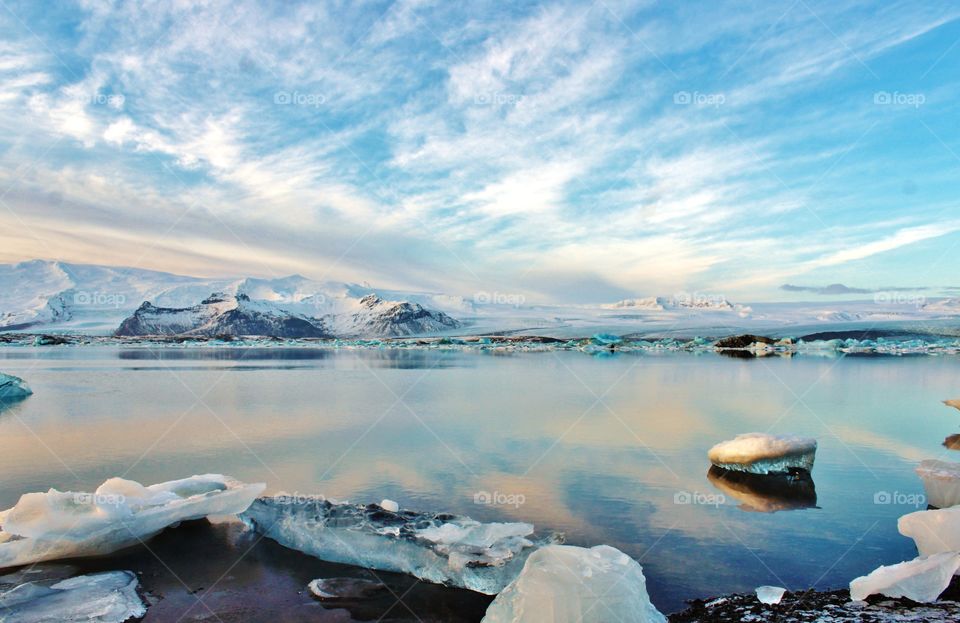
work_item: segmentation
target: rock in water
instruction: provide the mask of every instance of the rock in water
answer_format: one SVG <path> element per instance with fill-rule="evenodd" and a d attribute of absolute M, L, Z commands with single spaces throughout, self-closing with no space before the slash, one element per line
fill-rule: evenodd
<path fill-rule="evenodd" d="M 627 555 L 613 547 L 602 545 L 591 548 L 551 545 L 539 549 L 530 555 L 520 575 L 496 597 L 488 609 L 482 623 L 666 623 L 667 619 L 650 602 L 641 566 Z"/>
<path fill-rule="evenodd" d="M 757 474 L 766 474 L 785 473 L 795 470 L 812 471 L 818 442 L 814 439 L 790 435 L 773 435 L 765 433 L 748 433 L 739 435 L 732 440 L 722 442 L 712 447 L 707 454 L 712 464 L 720 468 Z"/>
<path fill-rule="evenodd" d="M 913 560 L 889 566 L 881 566 L 868 575 L 853 580 L 850 585 L 851 600 L 861 601 L 870 595 L 879 593 L 892 598 L 904 597 L 919 603 L 929 603 L 937 600 L 940 594 L 949 586 L 954 574 L 960 567 L 960 554 L 953 552 L 945 552 L 928 557 L 920 557 Z"/>
<path fill-rule="evenodd" d="M 928 504 L 941 509 L 951 507 L 960 504 L 960 463 L 931 460 L 923 460 L 915 470 L 923 482 Z"/>
<path fill-rule="evenodd" d="M 15 376 L 0 373 L 0 401 L 7 399 L 19 399 L 31 395 L 33 392 L 23 380 Z"/>
<path fill-rule="evenodd" d="M 768 337 L 749 334 L 733 336 L 720 339 L 715 344 L 715 348 L 722 349 L 744 349 L 749 348 L 755 344 L 763 344 L 767 345 L 774 344 L 774 340 Z"/>
<path fill-rule="evenodd" d="M 64 558 L 107 554 L 149 538 L 171 525 L 212 515 L 236 514 L 244 511 L 265 488 L 265 484 L 245 484 L 223 475 L 209 474 L 145 487 L 139 483 L 119 478 L 108 479 L 93 493 L 62 492 L 52 489 L 45 493 L 30 493 L 23 495 L 14 507 L 0 513 L 0 568 Z"/>
<path fill-rule="evenodd" d="M 464 588 L 486 594 L 498 594 L 519 572 L 527 556 L 534 548 L 533 525 L 525 523 L 480 523 L 469 518 L 450 514 L 432 514 L 409 511 L 392 512 L 376 504 L 367 505 L 339 504 L 323 499 L 307 499 L 278 496 L 257 499 L 241 517 L 248 526 L 286 546 L 325 560 L 377 570 L 407 573 L 428 582 Z"/>
<path fill-rule="evenodd" d="M 138 580 L 131 571 L 114 571 L 80 576 L 61 581 L 49 586 L 39 583 L 30 582 L 0 594 L 0 622 L 19 623 L 66 623 L 75 622 L 98 623 L 119 623 L 146 615 L 146 607 L 137 592 Z"/>
<path fill-rule="evenodd" d="M 758 600 L 762 603 L 769 605 L 779 604 L 783 597 L 786 591 L 786 589 L 782 587 L 766 586 L 760 586 L 755 590 Z"/>
<path fill-rule="evenodd" d="M 359 578 L 343 577 L 339 578 L 323 578 L 312 580 L 307 587 L 313 595 L 322 601 L 345 600 L 359 600 L 368 598 L 386 590 L 387 586 L 380 582 Z"/>
<path fill-rule="evenodd" d="M 960 505 L 944 509 L 919 511 L 902 516 L 898 521 L 898 528 L 901 534 L 913 539 L 921 556 L 931 556 L 938 553 L 960 551 Z"/>

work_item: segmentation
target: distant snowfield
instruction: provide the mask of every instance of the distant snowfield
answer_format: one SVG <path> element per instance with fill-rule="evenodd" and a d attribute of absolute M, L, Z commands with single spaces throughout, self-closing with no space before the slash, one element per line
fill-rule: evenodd
<path fill-rule="evenodd" d="M 960 299 L 934 299 L 920 303 L 857 301 L 810 303 L 773 303 L 739 304 L 720 299 L 697 300 L 669 297 L 650 297 L 593 305 L 515 305 L 437 293 L 405 292 L 338 282 L 318 282 L 296 275 L 275 279 L 246 278 L 207 279 L 132 268 L 72 264 L 52 261 L 37 260 L 0 266 L 0 331 L 59 332 L 98 335 L 111 334 L 147 300 L 155 307 L 182 310 L 196 306 L 215 293 L 247 297 L 261 313 L 323 320 L 323 325 L 333 334 L 353 337 L 426 334 L 445 335 L 503 334 L 578 337 L 600 332 L 641 336 L 694 336 L 715 337 L 745 332 L 762 333 L 773 336 L 797 336 L 820 332 L 858 330 L 883 330 L 925 335 L 960 335 Z M 455 328 L 427 324 L 398 325 L 398 317 L 412 306 L 446 314 L 460 322 Z M 372 307 L 364 298 L 373 293 L 382 300 Z"/>

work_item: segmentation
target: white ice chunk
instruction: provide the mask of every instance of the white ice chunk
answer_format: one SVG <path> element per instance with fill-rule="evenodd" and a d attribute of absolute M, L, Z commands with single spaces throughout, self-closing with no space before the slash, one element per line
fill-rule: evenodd
<path fill-rule="evenodd" d="M 45 493 L 30 493 L 23 495 L 15 506 L 0 514 L 0 568 L 62 558 L 106 554 L 149 538 L 171 525 L 212 515 L 237 514 L 245 510 L 265 488 L 264 484 L 245 484 L 223 475 L 209 474 L 145 487 L 136 482 L 117 478 L 109 479 L 93 493 L 63 492 L 52 489 Z"/>
<path fill-rule="evenodd" d="M 7 399 L 19 399 L 31 395 L 33 392 L 25 382 L 18 377 L 2 373 L 0 373 L 0 400 Z"/>
<path fill-rule="evenodd" d="M 779 604 L 786 591 L 786 589 L 782 587 L 768 586 L 761 586 L 755 589 L 758 600 L 762 603 L 769 605 Z"/>
<path fill-rule="evenodd" d="M 666 618 L 652 604 L 647 593 L 645 579 L 640 565 L 624 553 L 610 546 L 602 545 L 591 548 L 551 545 L 539 549 L 530 555 L 520 574 L 489 606 L 481 623 L 666 623 Z"/>
<path fill-rule="evenodd" d="M 526 557 L 534 547 L 532 539 L 533 525 L 525 523 L 481 523 L 466 517 L 444 514 L 419 513 L 407 510 L 393 512 L 377 504 L 366 505 L 338 504 L 325 499 L 307 499 L 278 496 L 257 499 L 241 517 L 248 526 L 286 546 L 328 561 L 354 565 L 371 569 L 407 573 L 429 582 L 465 588 L 487 594 L 497 594 L 518 574 Z"/>
<path fill-rule="evenodd" d="M 948 508 L 935 510 L 927 510 L 910 513 L 899 518 L 898 527 L 900 533 L 913 539 L 921 556 L 930 556 L 934 554 L 945 552 L 960 552 L 960 505 Z"/>
<path fill-rule="evenodd" d="M 789 435 L 773 435 L 765 433 L 748 433 L 739 435 L 733 439 L 716 444 L 708 451 L 708 459 L 716 466 L 725 469 L 760 474 L 788 472 L 792 469 L 800 469 L 810 472 L 813 467 L 817 443 L 815 439 Z"/>
<path fill-rule="evenodd" d="M 380 506 L 385 510 L 395 513 L 399 511 L 399 504 L 393 500 L 385 499 L 381 501 Z"/>
<path fill-rule="evenodd" d="M 960 463 L 935 460 L 923 460 L 915 470 L 923 482 L 927 499 L 927 503 L 941 509 L 946 508 L 960 504 Z"/>
<path fill-rule="evenodd" d="M 76 622 L 99 623 L 119 623 L 146 615 L 146 607 L 137 592 L 138 579 L 130 571 L 113 571 L 75 577 L 47 586 L 43 584 L 30 582 L 0 594 L 0 622 L 35 623 L 65 623 Z"/>
<path fill-rule="evenodd" d="M 850 583 L 851 600 L 861 601 L 870 595 L 879 593 L 892 598 L 904 597 L 920 603 L 927 603 L 935 601 L 951 582 L 954 574 L 960 567 L 960 554 L 953 552 L 946 552 L 927 557 L 919 557 L 913 560 L 889 566 L 881 566 L 866 576 L 857 578 Z"/>

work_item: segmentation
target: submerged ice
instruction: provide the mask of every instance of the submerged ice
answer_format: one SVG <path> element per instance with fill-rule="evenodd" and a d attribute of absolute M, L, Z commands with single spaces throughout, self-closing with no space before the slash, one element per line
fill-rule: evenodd
<path fill-rule="evenodd" d="M 0 512 L 0 568 L 63 558 L 106 554 L 140 542 L 179 522 L 215 515 L 239 514 L 265 489 L 265 484 L 245 484 L 223 475 L 208 474 L 147 486 L 120 478 L 112 478 L 103 483 L 94 493 L 66 492 L 51 489 L 45 493 L 25 493 L 13 508 Z"/>
<path fill-rule="evenodd" d="M 135 575 L 128 571 L 113 571 L 75 577 L 57 582 L 51 585 L 38 582 L 28 582 L 0 594 L 0 623 L 68 623 L 73 622 L 100 623 L 119 623 L 145 615 L 146 607 L 137 592 L 138 581 Z"/>
<path fill-rule="evenodd" d="M 615 548 L 604 545 L 588 548 L 559 545 L 550 545 L 537 550 L 530 555 L 519 576 L 495 598 L 488 609 L 482 623 L 605 623 L 613 621 L 624 623 L 666 623 L 666 619 L 652 604 L 647 593 L 642 567 L 634 560 Z"/>
<path fill-rule="evenodd" d="M 723 469 L 759 474 L 785 473 L 796 470 L 802 470 L 809 473 L 813 467 L 817 445 L 816 439 L 787 435 L 773 435 L 765 433 L 747 433 L 717 444 L 709 450 L 708 457 L 712 464 Z"/>
<path fill-rule="evenodd" d="M 279 496 L 258 498 L 241 517 L 248 526 L 287 547 L 301 551 L 327 561 L 354 565 L 377 570 L 407 573 L 428 582 L 459 587 L 487 594 L 497 594 L 518 574 L 528 554 L 534 549 L 533 525 L 525 523 L 483 523 L 457 515 L 421 513 L 407 510 L 391 511 L 377 504 L 359 505 L 332 502 L 324 499 L 307 499 Z"/>

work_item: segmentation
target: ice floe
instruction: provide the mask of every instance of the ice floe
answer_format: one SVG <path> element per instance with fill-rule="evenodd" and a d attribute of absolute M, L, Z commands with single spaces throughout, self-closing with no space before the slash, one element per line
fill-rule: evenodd
<path fill-rule="evenodd" d="M 881 566 L 866 576 L 857 578 L 850 583 L 851 600 L 860 601 L 873 594 L 881 594 L 892 598 L 904 597 L 919 603 L 927 603 L 936 601 L 940 594 L 948 587 L 960 565 L 960 554 L 953 552 L 944 552 L 888 566 Z"/>
<path fill-rule="evenodd" d="M 931 556 L 935 554 L 946 552 L 960 552 L 960 505 L 948 508 L 933 510 L 927 510 L 910 513 L 899 518 L 898 527 L 900 533 L 913 539 L 921 556 Z"/>
<path fill-rule="evenodd" d="M 624 623 L 666 623 L 666 618 L 652 604 L 647 593 L 642 567 L 634 560 L 619 550 L 605 545 L 588 548 L 559 545 L 553 545 L 539 548 L 529 556 L 519 576 L 494 599 L 481 623 L 607 623 L 613 621 Z"/>
<path fill-rule="evenodd" d="M 768 586 L 760 586 L 755 589 L 755 592 L 759 601 L 764 604 L 771 605 L 779 604 L 783 597 L 786 591 L 786 589 L 782 587 Z"/>
<path fill-rule="evenodd" d="M 923 460 L 915 470 L 923 482 L 928 504 L 941 509 L 951 507 L 960 504 L 960 463 L 935 460 Z"/>
<path fill-rule="evenodd" d="M 487 594 L 497 594 L 519 573 L 528 554 L 534 549 L 533 526 L 527 523 L 481 523 L 466 517 L 443 513 L 433 514 L 405 510 L 394 512 L 376 504 L 364 505 L 337 503 L 321 498 L 282 496 L 258 498 L 241 517 L 248 526 L 287 547 L 301 551 L 327 561 L 354 565 L 371 569 L 406 573 L 429 582 L 459 587 Z M 553 537 L 537 543 L 553 542 Z"/>
<path fill-rule="evenodd" d="M 137 591 L 138 581 L 135 575 L 128 571 L 113 571 L 101 573 L 78 576 L 49 585 L 38 582 L 28 582 L 0 594 L 0 623 L 68 623 L 75 622 L 98 623 L 119 623 L 146 615 L 146 607 Z"/>
<path fill-rule="evenodd" d="M 12 375 L 0 373 L 0 401 L 7 399 L 19 399 L 31 395 L 32 391 L 23 379 Z"/>
<path fill-rule="evenodd" d="M 817 443 L 815 439 L 789 435 L 773 435 L 765 433 L 745 433 L 737 436 L 733 439 L 716 444 L 708 451 L 708 457 L 712 464 L 724 469 L 759 474 L 784 473 L 799 469 L 810 473 L 813 467 Z"/>
<path fill-rule="evenodd" d="M 106 554 L 140 542 L 179 522 L 215 515 L 239 514 L 265 489 L 265 484 L 245 484 L 223 475 L 208 474 L 147 486 L 120 478 L 110 478 L 93 493 L 60 491 L 51 489 L 45 493 L 25 493 L 14 507 L 0 513 L 0 568 L 62 558 Z"/>

